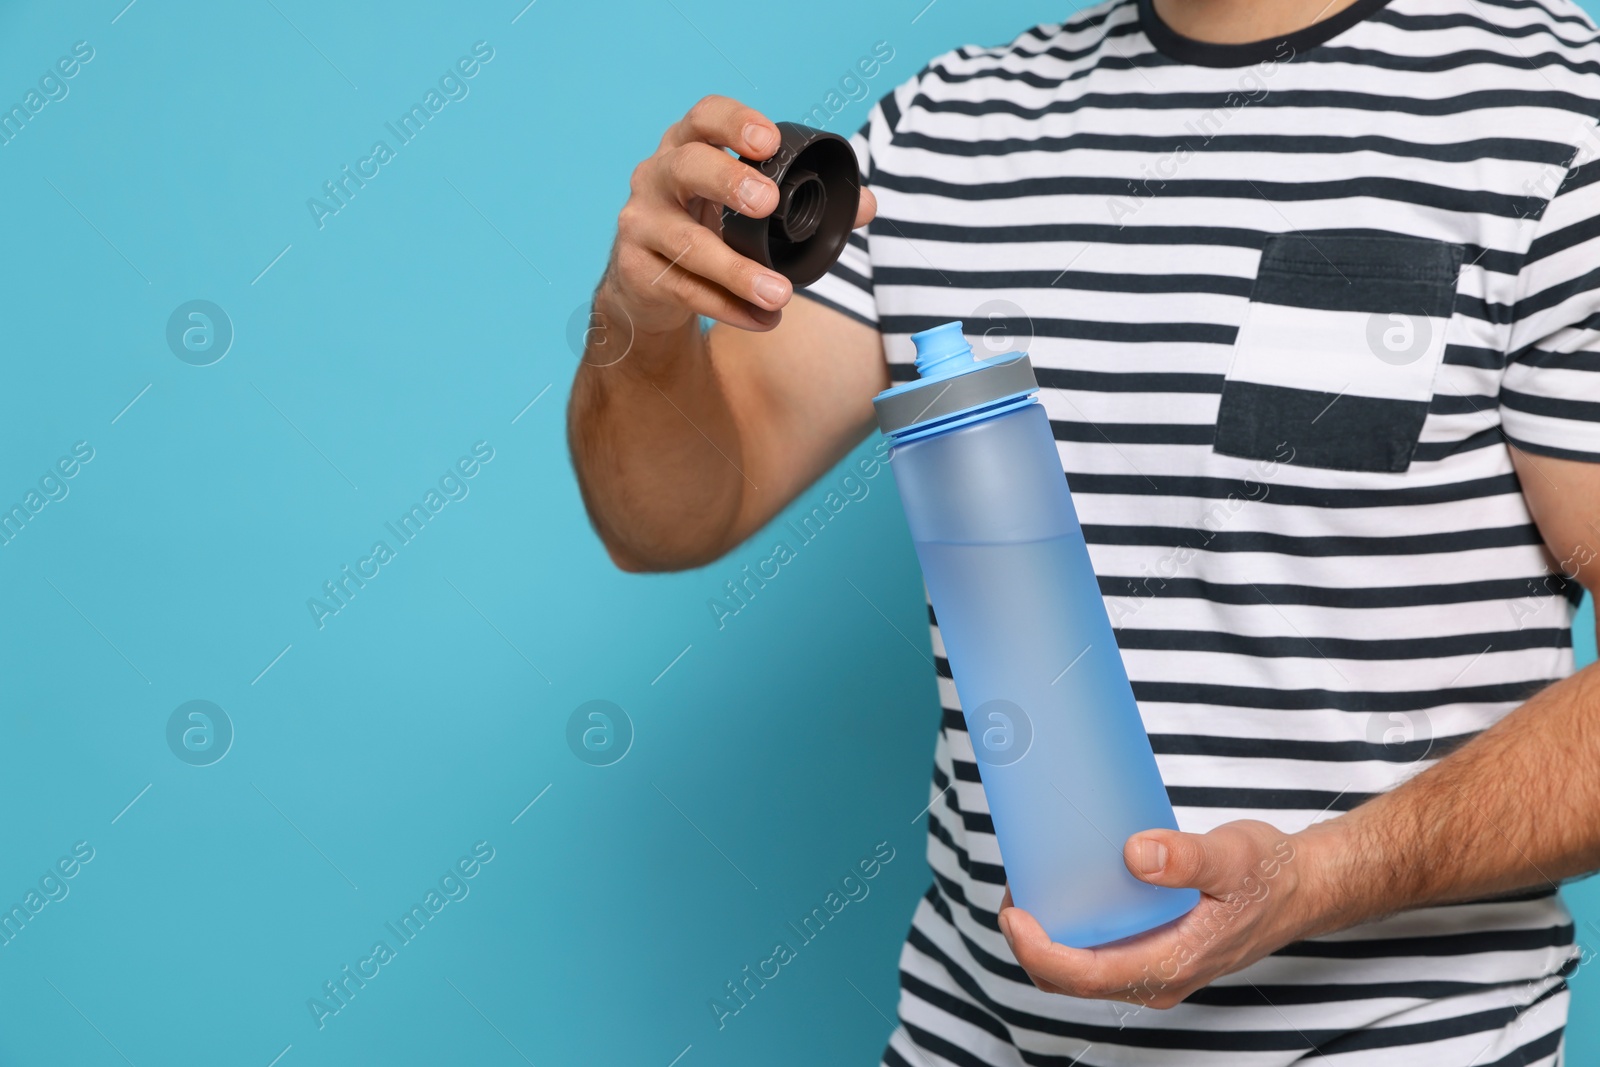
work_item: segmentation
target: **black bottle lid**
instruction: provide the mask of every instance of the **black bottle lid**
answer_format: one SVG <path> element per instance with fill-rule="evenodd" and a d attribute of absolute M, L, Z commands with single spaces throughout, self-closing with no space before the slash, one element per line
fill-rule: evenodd
<path fill-rule="evenodd" d="M 858 162 L 849 141 L 839 135 L 790 122 L 778 122 L 782 144 L 769 160 L 739 159 L 778 184 L 780 202 L 766 218 L 752 218 L 727 207 L 722 212 L 722 229 L 725 242 L 740 254 L 787 277 L 799 289 L 821 278 L 842 253 L 858 211 L 860 193 Z"/>

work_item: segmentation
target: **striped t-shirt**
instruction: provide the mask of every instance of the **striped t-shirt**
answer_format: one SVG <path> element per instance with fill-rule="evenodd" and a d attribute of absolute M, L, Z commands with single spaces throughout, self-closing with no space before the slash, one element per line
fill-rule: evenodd
<path fill-rule="evenodd" d="M 962 48 L 940 57 L 878 104 L 854 142 L 880 214 L 808 295 L 881 331 L 894 381 L 914 378 L 912 333 L 960 317 L 978 354 L 1027 350 L 1134 690 L 1182 829 L 1201 833 L 1229 820 L 1259 817 L 1291 833 L 1398 785 L 1574 668 L 1569 627 L 1580 590 L 1551 568 L 1513 470 L 1509 444 L 1540 456 L 1600 462 L 1600 51 L 1593 23 L 1566 0 L 1365 0 L 1281 42 L 1221 47 L 1177 36 L 1144 0 L 1112 0 L 996 48 Z M 1427 908 L 1290 946 L 1164 1012 L 1044 994 L 1018 969 L 996 925 L 1005 877 L 973 754 L 933 619 L 943 718 L 936 748 L 927 852 L 934 876 L 902 954 L 900 1021 L 884 1060 L 890 1066 L 1051 1064 L 1258 1067 L 1304 1061 L 1474 1067 L 1557 1062 L 1576 950 L 1572 919 L 1552 885 L 1494 901 Z"/>

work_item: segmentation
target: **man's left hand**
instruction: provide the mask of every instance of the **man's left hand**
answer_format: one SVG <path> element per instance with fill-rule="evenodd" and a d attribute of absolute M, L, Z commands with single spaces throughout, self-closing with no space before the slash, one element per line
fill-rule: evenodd
<path fill-rule="evenodd" d="M 1127 840 L 1123 860 L 1137 879 L 1168 888 L 1193 887 L 1203 893 L 1199 904 L 1180 919 L 1143 934 L 1093 949 L 1077 949 L 1054 943 L 1033 916 L 1013 905 L 1008 887 L 999 916 L 1000 927 L 1018 961 L 1041 990 L 1082 998 L 1117 1000 L 1157 1008 L 1170 1008 L 1217 978 L 1243 968 L 1322 925 L 1302 835 L 1289 835 L 1261 821 L 1230 822 L 1202 835 L 1166 830 L 1144 831 Z"/>

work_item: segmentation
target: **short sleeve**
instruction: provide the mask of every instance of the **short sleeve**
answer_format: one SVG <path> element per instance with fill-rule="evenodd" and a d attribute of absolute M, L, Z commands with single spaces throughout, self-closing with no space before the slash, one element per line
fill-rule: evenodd
<path fill-rule="evenodd" d="M 879 324 L 868 233 L 857 229 L 850 235 L 846 248 L 829 272 L 799 293 L 834 309 L 876 330 Z M 915 97 L 927 68 L 919 74 L 896 87 L 875 104 L 866 122 L 850 140 L 857 157 L 862 185 L 873 188 L 874 156 L 886 146 L 899 124 L 901 115 Z"/>
<path fill-rule="evenodd" d="M 1507 363 L 1500 394 L 1501 424 L 1508 440 L 1521 450 L 1568 459 L 1600 463 L 1600 159 L 1591 158 L 1571 168 L 1543 212 L 1519 277 Z"/>

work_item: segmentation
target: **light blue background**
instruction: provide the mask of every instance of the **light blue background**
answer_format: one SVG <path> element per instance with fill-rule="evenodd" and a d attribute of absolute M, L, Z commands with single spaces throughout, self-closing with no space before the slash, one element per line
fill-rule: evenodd
<path fill-rule="evenodd" d="M 997 43 L 1062 12 L 1020 2 L 768 5 L 662 0 L 615 8 L 583 3 L 316 6 L 303 0 L 251 0 L 229 5 L 112 0 L 79 5 L 10 4 L 0 14 L 0 101 L 15 101 L 80 39 L 95 56 L 0 154 L 6 237 L 0 272 L 4 333 L 0 503 L 9 506 L 78 440 L 95 456 L 0 555 L 1 651 L 0 904 L 19 900 L 57 858 L 85 839 L 96 854 L 0 955 L 0 1064 L 569 1063 L 874 1063 L 894 1013 L 896 951 L 926 882 L 921 815 L 938 709 L 925 653 L 919 578 L 887 475 L 720 631 L 705 604 L 766 539 L 698 573 L 627 577 L 611 567 L 586 524 L 566 457 L 562 412 L 575 363 L 566 325 L 600 272 L 630 168 L 702 93 L 735 94 L 781 119 L 810 111 L 880 39 L 895 48 L 871 98 L 956 43 Z M 456 500 L 319 631 L 305 605 L 480 440 L 496 452 Z M 495 52 L 468 87 L 319 231 L 305 202 L 376 139 L 478 40 Z M 721 1031 L 707 1004 L 883 840 L 898 851 L 871 886 Z M 495 858 L 320 1031 L 306 1005 L 478 840 Z M 627 757 L 609 768 L 584 765 L 564 743 L 568 715 L 592 698 L 620 703 L 637 732 Z M 237 332 L 227 357 L 206 368 L 180 362 L 164 341 L 168 315 L 192 298 L 221 304 Z M 203 769 L 178 761 L 164 737 L 169 714 L 193 698 L 221 704 L 237 731 L 226 758 Z M 853 130 L 869 105 L 855 102 L 831 126 Z M 1573 1042 L 1594 1054 L 1600 1035 L 1592 1023 Z M 1571 897 L 1600 915 L 1592 883 Z"/>

